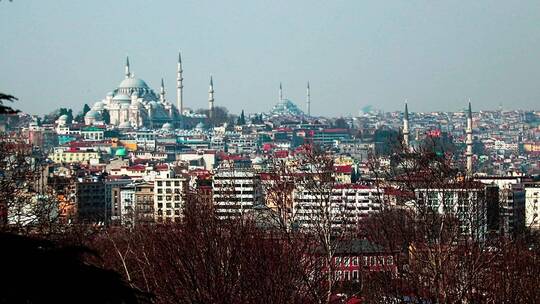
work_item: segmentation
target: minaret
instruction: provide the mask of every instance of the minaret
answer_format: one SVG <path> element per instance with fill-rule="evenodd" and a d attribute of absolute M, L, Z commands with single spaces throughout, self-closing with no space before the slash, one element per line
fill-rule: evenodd
<path fill-rule="evenodd" d="M 308 80 L 307 84 L 306 95 L 307 101 L 306 99 L 307 109 L 307 115 L 310 116 L 310 103 L 311 105 L 310 98 L 310 85 Z"/>
<path fill-rule="evenodd" d="M 182 66 L 181 56 L 180 51 L 178 55 L 177 70 L 177 108 L 180 115 L 182 115 L 183 111 L 183 79 L 182 75 L 183 71 Z"/>
<path fill-rule="evenodd" d="M 214 95 L 213 80 L 212 76 L 210 76 L 210 80 L 209 89 L 208 94 L 209 92 L 209 118 L 211 119 L 213 118 L 214 102 Z"/>
<path fill-rule="evenodd" d="M 408 150 L 409 150 L 410 146 L 409 145 L 409 136 L 410 132 L 409 127 L 409 117 L 407 100 L 406 98 L 405 103 L 405 109 L 403 121 L 403 144 L 405 149 Z"/>
<path fill-rule="evenodd" d="M 125 79 L 130 78 L 131 75 L 130 70 L 129 57 L 126 57 L 125 72 Z"/>
<path fill-rule="evenodd" d="M 468 177 L 473 175 L 473 139 L 472 112 L 470 99 L 469 98 L 468 113 L 467 119 L 466 134 L 466 169 Z"/>
<path fill-rule="evenodd" d="M 280 81 L 279 90 L 279 102 L 280 104 L 283 100 L 283 94 L 282 85 Z"/>
<path fill-rule="evenodd" d="M 165 102 L 165 92 L 164 81 L 162 77 L 161 81 L 160 94 L 160 100 L 162 103 Z"/>

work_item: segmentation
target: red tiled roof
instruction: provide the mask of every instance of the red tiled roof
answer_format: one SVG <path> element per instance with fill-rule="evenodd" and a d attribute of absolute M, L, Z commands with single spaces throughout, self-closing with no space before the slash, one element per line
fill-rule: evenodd
<path fill-rule="evenodd" d="M 334 169 L 336 173 L 352 173 L 352 166 L 350 165 L 342 165 L 340 166 L 335 166 Z"/>

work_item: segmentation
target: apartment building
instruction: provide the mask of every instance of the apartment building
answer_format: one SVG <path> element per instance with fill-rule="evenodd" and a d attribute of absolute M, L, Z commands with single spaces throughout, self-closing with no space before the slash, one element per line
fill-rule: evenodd
<path fill-rule="evenodd" d="M 154 202 L 153 209 L 156 222 L 161 223 L 166 223 L 179 221 L 181 219 L 184 203 L 184 195 L 187 188 L 187 180 L 184 178 L 167 178 L 159 177 L 154 180 L 153 194 Z"/>
<path fill-rule="evenodd" d="M 213 200 L 216 214 L 221 219 L 233 218 L 242 216 L 248 211 L 252 209 L 254 205 L 262 204 L 262 193 L 260 177 L 249 169 L 222 168 L 217 170 L 213 178 Z"/>
<path fill-rule="evenodd" d="M 313 187 L 297 186 L 293 193 L 293 206 L 291 218 L 301 229 L 314 229 L 326 223 L 330 223 L 332 229 L 349 229 L 357 227 L 358 223 L 364 218 L 375 212 L 379 212 L 381 208 L 380 200 L 381 196 L 381 190 L 371 186 L 356 184 L 336 184 L 329 190 Z"/>

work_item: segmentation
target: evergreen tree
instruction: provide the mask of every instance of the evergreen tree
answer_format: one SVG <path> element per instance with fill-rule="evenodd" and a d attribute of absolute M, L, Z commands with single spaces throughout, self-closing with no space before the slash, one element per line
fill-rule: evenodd
<path fill-rule="evenodd" d="M 244 111 L 243 109 L 238 119 L 237 124 L 238 125 L 245 125 L 246 123 Z"/>
<path fill-rule="evenodd" d="M 86 113 L 90 111 L 91 109 L 88 104 L 84 104 L 83 111 L 83 119 L 84 117 L 86 114 Z"/>
<path fill-rule="evenodd" d="M 66 114 L 67 116 L 67 123 L 69 123 L 67 124 L 72 123 L 73 119 L 73 111 L 72 109 L 68 109 Z"/>
<path fill-rule="evenodd" d="M 105 124 L 110 124 L 110 115 L 108 110 L 106 109 L 104 109 L 102 113 L 102 117 Z"/>

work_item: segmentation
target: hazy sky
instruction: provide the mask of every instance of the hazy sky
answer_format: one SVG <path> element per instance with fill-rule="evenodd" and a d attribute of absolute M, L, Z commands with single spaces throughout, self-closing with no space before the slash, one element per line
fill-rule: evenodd
<path fill-rule="evenodd" d="M 361 1 L 301 1 L 295 0 L 247 1 L 159 1 L 137 0 L 125 1 L 33 0 L 0 1 L 0 92 L 10 93 L 20 98 L 17 107 L 30 113 L 42 114 L 61 106 L 79 111 L 83 104 L 100 100 L 123 79 L 125 56 L 129 55 L 133 72 L 158 91 L 160 78 L 164 77 L 169 99 L 175 100 L 175 79 L 177 52 L 181 49 L 184 66 L 184 100 L 186 107 L 199 108 L 207 106 L 209 74 L 214 76 L 216 105 L 225 106 L 235 113 L 244 108 L 247 112 L 267 111 L 277 102 L 279 81 L 283 83 L 285 96 L 305 109 L 305 88 L 307 80 L 311 82 L 312 113 L 316 115 L 354 115 L 367 104 L 385 110 L 401 110 L 404 98 L 408 98 L 410 111 L 461 110 L 470 96 L 475 109 L 493 109 L 502 104 L 504 108 L 540 109 L 540 1 Z"/>

